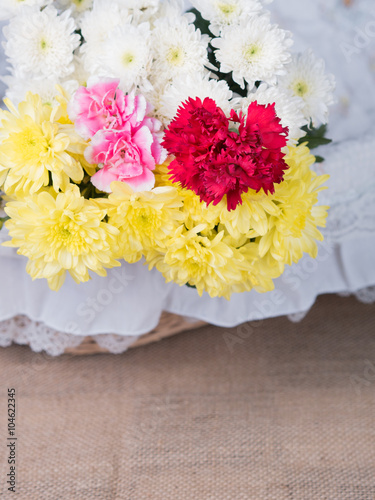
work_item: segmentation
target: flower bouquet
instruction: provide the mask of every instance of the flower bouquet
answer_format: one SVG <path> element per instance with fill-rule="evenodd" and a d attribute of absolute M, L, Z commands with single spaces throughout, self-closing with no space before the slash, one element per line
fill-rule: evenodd
<path fill-rule="evenodd" d="M 11 239 L 4 244 L 18 248 L 18 253 L 28 258 L 27 271 L 33 279 L 45 278 L 54 291 L 62 287 L 67 271 L 77 283 L 89 281 L 91 272 L 106 276 L 106 269 L 141 260 L 160 271 L 167 281 L 195 287 L 198 293 L 229 298 L 233 292 L 273 290 L 273 280 L 306 253 L 315 258 L 328 207 L 318 205 L 318 194 L 327 177 L 317 175 L 311 167 L 323 158 L 313 156 L 309 149 L 329 142 L 324 136 L 329 106 L 333 101 L 334 77 L 325 74 L 324 63 L 311 53 L 291 54 L 292 35 L 272 23 L 264 5 L 267 0 L 192 0 L 194 8 L 185 13 L 182 2 L 150 0 L 24 0 L 6 0 L 0 8 L 0 17 L 10 19 L 5 31 L 4 47 L 11 73 L 2 79 L 8 84 L 6 107 L 0 114 L 0 185 L 5 205 L 5 225 Z"/>

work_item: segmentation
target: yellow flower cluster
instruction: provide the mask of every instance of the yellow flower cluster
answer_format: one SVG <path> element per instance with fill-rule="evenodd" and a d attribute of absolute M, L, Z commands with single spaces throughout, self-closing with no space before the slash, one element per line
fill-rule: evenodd
<path fill-rule="evenodd" d="M 89 269 L 102 276 L 106 275 L 105 267 L 109 268 L 121 265 L 113 258 L 113 250 L 117 247 L 118 230 L 113 226 L 103 221 L 107 211 L 102 209 L 92 200 L 88 200 L 82 197 L 77 186 L 70 184 L 65 192 L 57 194 L 52 188 L 16 201 L 12 201 L 7 204 L 6 211 L 10 218 L 6 223 L 9 233 L 13 237 L 11 241 L 3 244 L 7 246 L 19 247 L 18 253 L 29 258 L 26 270 L 33 279 L 42 278 L 47 279 L 50 287 L 54 290 L 58 290 L 64 282 L 67 270 L 77 283 L 89 281 Z"/>
<path fill-rule="evenodd" d="M 25 101 L 20 103 L 17 110 L 8 99 L 4 99 L 9 111 L 0 110 L 0 187 L 6 194 L 20 196 L 37 193 L 41 188 L 52 185 L 56 192 L 66 189 L 72 179 L 76 184 L 83 180 L 84 172 L 80 159 L 86 165 L 83 159 L 83 154 L 87 144 L 75 131 L 74 126 L 69 120 L 66 109 L 67 100 L 65 95 L 58 96 L 59 104 L 52 106 L 42 103 L 40 96 L 28 93 Z"/>
<path fill-rule="evenodd" d="M 77 283 L 89 280 L 89 270 L 104 277 L 106 273 L 105 269 L 121 265 L 115 260 L 114 252 L 118 245 L 118 230 L 106 222 L 107 212 L 93 200 L 87 199 L 82 195 L 79 187 L 71 182 L 81 183 L 85 171 L 91 176 L 97 169 L 85 161 L 83 154 L 87 144 L 76 132 L 67 114 L 67 97 L 61 88 L 57 106 L 44 105 L 39 96 L 29 93 L 17 110 L 9 100 L 5 100 L 9 111 L 0 111 L 0 188 L 7 196 L 6 214 L 11 218 L 5 223 L 12 240 L 3 245 L 18 247 L 18 253 L 29 258 L 26 270 L 33 279 L 45 278 L 52 289 L 57 290 L 63 285 L 67 271 Z"/>
<path fill-rule="evenodd" d="M 133 263 L 141 259 L 142 254 L 153 250 L 163 252 L 165 248 L 165 243 L 168 239 L 184 221 L 184 217 L 181 211 L 182 201 L 176 188 L 171 186 L 158 187 L 150 191 L 134 193 L 127 184 L 120 182 L 113 182 L 111 186 L 112 192 L 107 200 L 101 200 L 101 205 L 106 205 L 110 223 L 119 230 L 119 243 L 118 258 L 124 258 L 128 263 Z"/>
<path fill-rule="evenodd" d="M 164 276 L 166 281 L 195 287 L 200 295 L 206 290 L 211 297 L 223 296 L 229 299 L 232 293 L 255 289 L 262 293 L 273 289 L 273 280 L 282 274 L 285 266 L 298 261 L 305 252 L 315 258 L 317 251 L 316 241 L 323 238 L 317 227 L 324 227 L 328 207 L 317 205 L 319 192 L 328 176 L 319 176 L 310 169 L 315 160 L 305 145 L 289 148 L 286 160 L 289 167 L 282 183 L 276 186 L 273 195 L 250 190 L 242 196 L 242 204 L 229 213 L 225 198 L 216 206 L 203 204 L 194 192 L 182 188 L 169 180 L 168 163 L 158 166 L 155 173 L 156 187 L 150 191 L 134 192 L 126 183 L 116 182 L 111 184 L 112 193 L 107 197 L 92 197 L 91 188 L 83 181 L 85 172 L 92 176 L 96 168 L 84 161 L 83 154 L 87 144 L 75 131 L 66 111 L 67 98 L 62 92 L 57 107 L 43 104 L 38 96 L 30 94 L 18 109 L 7 101 L 8 111 L 0 111 L 0 187 L 8 196 L 6 211 L 10 219 L 5 223 L 12 240 L 5 244 L 18 248 L 18 253 L 29 258 L 27 270 L 33 279 L 46 278 L 52 290 L 60 289 L 67 271 L 77 283 L 90 279 L 89 270 L 104 277 L 106 269 L 119 265 L 118 258 L 133 263 L 144 257 L 150 268 L 156 267 Z"/>
<path fill-rule="evenodd" d="M 319 192 L 328 176 L 318 176 L 310 168 L 315 160 L 306 146 L 290 147 L 286 159 L 289 168 L 283 182 L 276 186 L 273 196 L 249 190 L 243 197 L 243 203 L 230 213 L 227 209 L 225 199 L 216 206 L 203 204 L 195 193 L 172 184 L 169 179 L 167 164 L 159 166 L 156 173 L 157 187 L 148 193 L 132 193 L 130 189 L 119 183 L 112 183 L 113 193 L 109 197 L 109 222 L 120 230 L 120 256 L 129 262 L 136 262 L 143 255 L 151 268 L 156 267 L 164 276 L 167 282 L 173 281 L 181 285 L 188 284 L 195 287 L 200 295 L 206 290 L 211 297 L 223 296 L 229 299 L 232 293 L 254 289 L 264 292 L 274 289 L 273 280 L 283 273 L 285 264 L 297 262 L 305 252 L 315 258 L 317 250 L 316 240 L 323 240 L 317 226 L 324 227 L 328 207 L 317 205 Z"/>

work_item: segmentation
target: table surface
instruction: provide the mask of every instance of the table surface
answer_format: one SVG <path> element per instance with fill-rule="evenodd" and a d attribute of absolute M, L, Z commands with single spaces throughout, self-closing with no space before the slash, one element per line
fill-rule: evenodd
<path fill-rule="evenodd" d="M 172 500 L 373 500 L 375 496 L 374 398 L 375 342 L 374 334 L 375 324 L 374 307 L 358 303 L 355 298 L 326 297 L 320 298 L 302 323 L 292 324 L 286 318 L 266 320 L 251 330 L 206 327 L 195 332 L 183 333 L 166 341 L 132 350 L 120 356 L 102 355 L 79 358 L 63 356 L 55 360 L 18 345 L 0 350 L 0 378 L 4 387 L 16 387 L 18 498 L 51 500 L 64 499 L 91 500 L 97 499 Z M 0 409 L 2 415 L 6 414 L 6 391 L 1 390 Z M 8 471 L 4 453 L 0 465 L 0 473 L 3 479 Z M 7 498 L 2 480 L 0 494 Z"/>

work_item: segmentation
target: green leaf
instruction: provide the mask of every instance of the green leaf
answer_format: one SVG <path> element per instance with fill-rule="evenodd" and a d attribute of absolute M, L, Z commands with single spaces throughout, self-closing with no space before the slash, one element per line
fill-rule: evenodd
<path fill-rule="evenodd" d="M 0 217 L 0 230 L 2 229 L 5 222 L 11 218 L 7 216 L 8 217 Z"/>
<path fill-rule="evenodd" d="M 315 157 L 315 162 L 318 163 L 322 163 L 326 160 L 321 156 L 317 155 Z"/>
<path fill-rule="evenodd" d="M 193 13 L 195 15 L 195 19 L 194 24 L 197 29 L 200 29 L 201 33 L 204 34 L 208 35 L 212 38 L 213 35 L 209 29 L 209 21 L 208 21 L 203 18 L 198 10 L 194 8 L 193 8 L 188 11 L 189 13 Z"/>
<path fill-rule="evenodd" d="M 303 137 L 299 143 L 299 144 L 306 143 L 309 148 L 310 149 L 314 149 L 320 146 L 331 144 L 332 140 L 320 137 Z"/>
<path fill-rule="evenodd" d="M 329 144 L 333 141 L 325 137 L 327 130 L 327 125 L 321 125 L 320 127 L 316 128 L 305 126 L 302 128 L 307 134 L 298 141 L 298 145 L 305 143 L 310 149 L 314 149 L 320 146 Z"/>
<path fill-rule="evenodd" d="M 301 129 L 307 132 L 305 133 L 311 137 L 325 137 L 327 130 L 327 126 L 328 125 L 324 124 L 317 128 L 312 127 L 311 125 L 309 126 L 305 126 Z"/>

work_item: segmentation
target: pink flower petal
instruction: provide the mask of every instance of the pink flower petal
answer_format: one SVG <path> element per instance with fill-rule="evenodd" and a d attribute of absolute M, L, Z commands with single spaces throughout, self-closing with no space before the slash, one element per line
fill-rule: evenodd
<path fill-rule="evenodd" d="M 90 164 L 94 164 L 105 163 L 111 144 L 112 135 L 111 137 L 111 131 L 101 130 L 94 135 L 90 144 L 86 149 L 84 153 L 84 157 Z"/>
<path fill-rule="evenodd" d="M 104 167 L 94 174 L 91 178 L 92 183 L 98 190 L 109 193 L 111 192 L 110 186 L 111 182 L 119 180 L 117 174 L 109 168 Z"/>
<path fill-rule="evenodd" d="M 135 192 L 151 190 L 155 184 L 155 177 L 152 171 L 148 169 L 144 169 L 143 174 L 137 177 L 134 177 L 130 179 L 123 179 Z"/>

